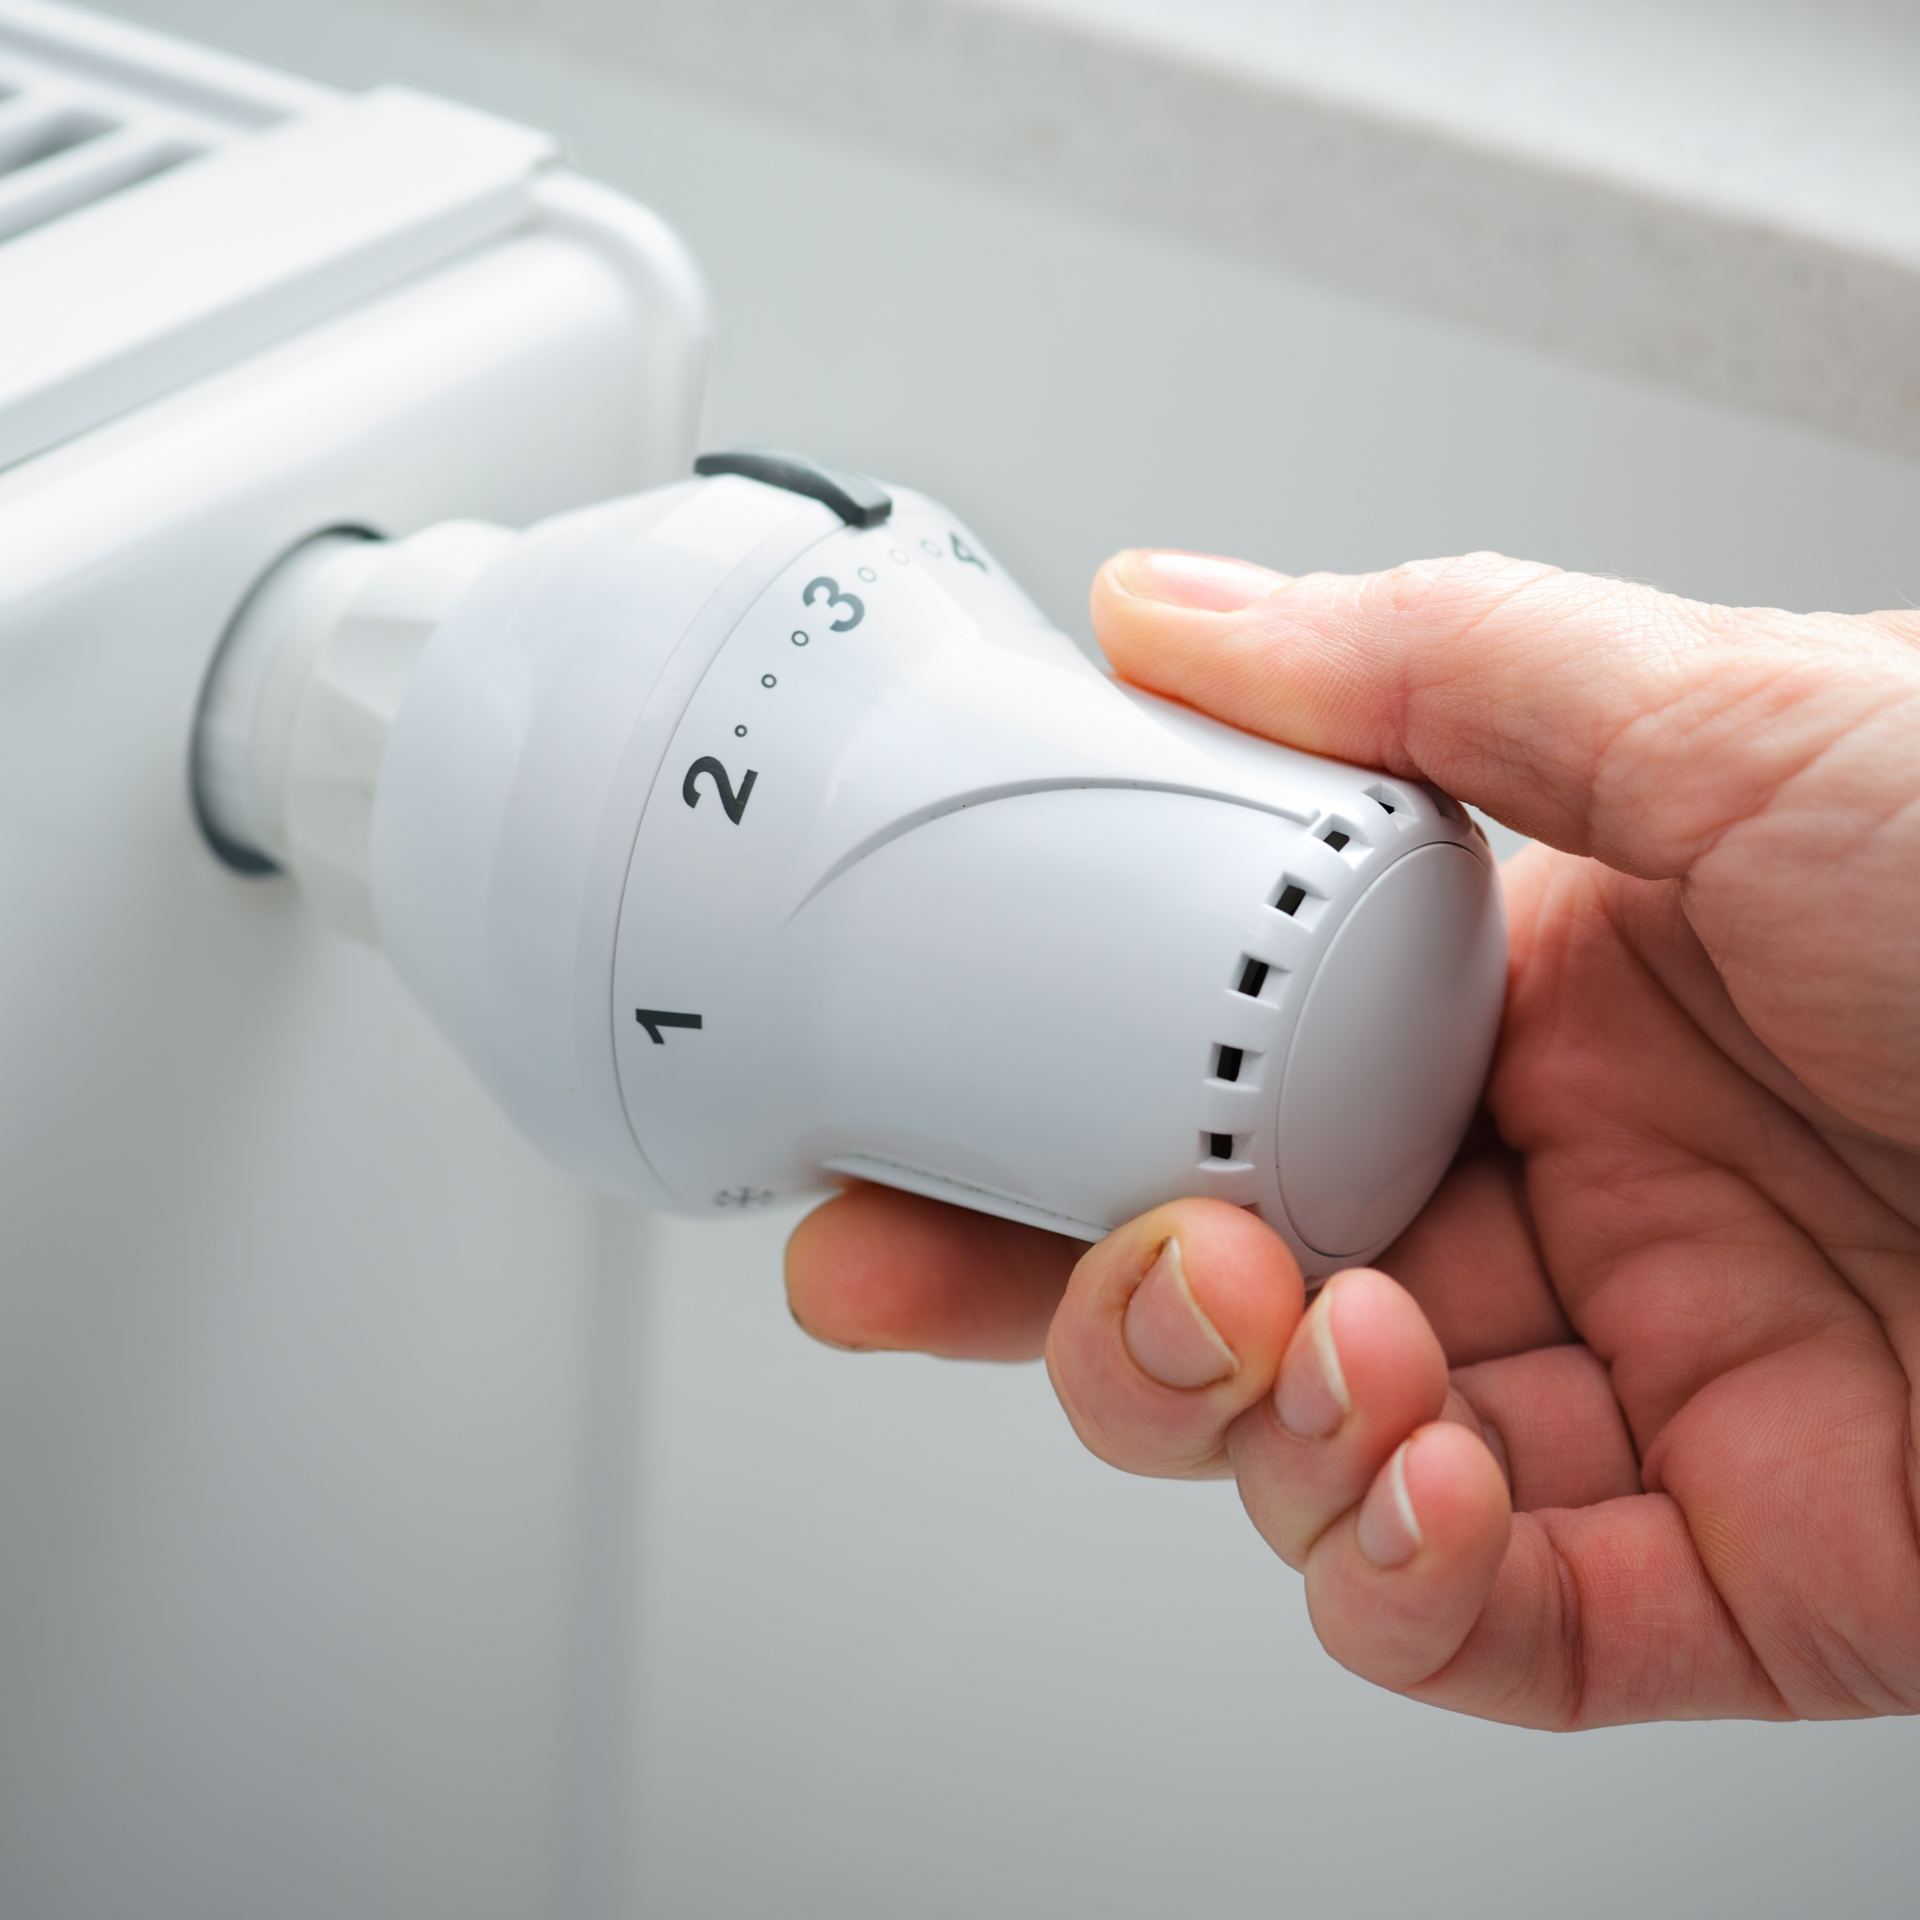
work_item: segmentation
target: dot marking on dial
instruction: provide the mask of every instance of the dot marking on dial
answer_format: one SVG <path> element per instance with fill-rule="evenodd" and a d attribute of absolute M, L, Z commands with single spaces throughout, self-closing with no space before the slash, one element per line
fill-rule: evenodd
<path fill-rule="evenodd" d="M 858 571 L 858 576 L 862 581 L 873 582 L 877 580 L 878 576 L 875 570 L 869 567 L 861 567 Z"/>
<path fill-rule="evenodd" d="M 743 723 L 735 726 L 734 732 L 737 737 L 744 737 L 748 734 L 748 729 Z"/>
<path fill-rule="evenodd" d="M 801 630 L 795 630 L 791 636 L 791 643 L 797 647 L 803 647 L 809 644 L 809 637 L 807 633 Z"/>
<path fill-rule="evenodd" d="M 762 676 L 761 683 L 765 688 L 771 689 L 777 685 L 777 677 L 770 673 Z"/>

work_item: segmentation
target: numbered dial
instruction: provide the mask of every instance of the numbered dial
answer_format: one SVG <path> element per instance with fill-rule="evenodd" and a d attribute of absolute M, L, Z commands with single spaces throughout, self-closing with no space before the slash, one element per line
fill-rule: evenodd
<path fill-rule="evenodd" d="M 616 1051 L 630 1120 L 652 1168 L 687 1204 L 737 1210 L 749 1195 L 817 1187 L 822 1166 L 792 1134 L 793 1103 L 807 1100 L 807 985 L 784 974 L 777 958 L 782 930 L 839 857 L 913 808 L 894 776 L 848 786 L 841 777 L 863 740 L 902 721 L 902 703 L 943 658 L 978 645 L 982 611 L 1004 632 L 1064 643 L 963 529 L 906 495 L 888 525 L 834 532 L 785 569 L 738 624 L 698 686 L 673 737 L 639 831 L 622 910 L 616 958 Z M 946 778 L 930 763 L 915 783 L 923 806 L 978 772 L 976 743 L 947 716 Z M 725 1150 L 716 1155 L 711 1128 L 683 1124 L 694 1108 L 724 1115 Z M 954 592 L 956 571 L 969 576 L 965 594 Z"/>
<path fill-rule="evenodd" d="M 728 1212 L 854 1172 L 1091 1238 L 1158 1200 L 1202 1192 L 1260 1211 L 1321 1271 L 1323 1254 L 1290 1225 L 1280 1163 L 1287 1126 L 1309 1129 L 1319 1186 L 1374 1182 L 1401 1193 L 1439 1176 L 1478 1083 L 1471 1053 L 1490 1037 L 1483 1007 L 1428 1078 L 1454 1088 L 1397 1148 L 1391 1179 L 1376 1175 L 1369 1134 L 1395 1138 L 1392 1112 L 1361 1115 L 1355 1137 L 1287 1116 L 1287 1064 L 1316 974 L 1358 904 L 1408 853 L 1451 842 L 1478 880 L 1448 870 L 1439 893 L 1468 902 L 1453 956 L 1437 934 L 1429 988 L 1451 967 L 1484 982 L 1486 867 L 1464 822 L 1420 791 L 1273 747 L 1115 686 L 1040 617 L 971 533 L 909 494 L 887 526 L 835 530 L 780 569 L 717 651 L 674 731 L 634 841 L 615 952 L 614 1040 L 628 1121 L 652 1173 L 689 1208 Z M 1395 953 L 1340 1008 L 1409 1058 L 1432 1049 L 1424 1000 L 1401 989 L 1401 973 L 1422 964 L 1397 928 L 1375 915 Z M 1315 1213 L 1343 1243 L 1378 1224 L 1359 1186 Z"/>

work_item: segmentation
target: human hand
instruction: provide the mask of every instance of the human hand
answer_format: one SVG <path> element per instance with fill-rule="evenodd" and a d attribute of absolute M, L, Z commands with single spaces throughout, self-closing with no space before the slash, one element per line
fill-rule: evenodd
<path fill-rule="evenodd" d="M 1920 1532 L 1912 1410 L 1920 1369 L 1920 618 L 1735 611 L 1481 555 L 1360 578 L 1285 578 L 1232 562 L 1132 553 L 1108 563 L 1093 590 L 1096 632 L 1123 677 L 1276 740 L 1432 782 L 1539 842 L 1505 869 L 1512 967 L 1482 1131 L 1378 1270 L 1338 1274 L 1304 1313 L 1300 1275 L 1276 1237 L 1240 1209 L 1194 1200 L 1159 1208 L 1086 1252 L 1045 1234 L 876 1188 L 857 1188 L 810 1216 L 789 1248 L 789 1293 L 801 1324 L 837 1343 L 1009 1359 L 1041 1350 L 1081 1438 L 1112 1464 L 1156 1476 L 1233 1473 L 1255 1527 L 1305 1578 L 1316 1630 L 1344 1665 L 1408 1696 L 1496 1719 L 1560 1728 L 1664 1717 L 1862 1715 L 1920 1708 Z"/>

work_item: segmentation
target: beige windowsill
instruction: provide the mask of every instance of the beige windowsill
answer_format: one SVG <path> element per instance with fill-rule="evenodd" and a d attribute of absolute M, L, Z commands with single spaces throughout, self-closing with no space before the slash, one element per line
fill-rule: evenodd
<path fill-rule="evenodd" d="M 1920 456 L 1920 18 L 1860 0 L 1383 0 L 835 0 L 408 0 L 413 6 L 495 22 L 798 117 L 1290 265 L 1327 279 L 1799 420 L 1887 449 Z"/>

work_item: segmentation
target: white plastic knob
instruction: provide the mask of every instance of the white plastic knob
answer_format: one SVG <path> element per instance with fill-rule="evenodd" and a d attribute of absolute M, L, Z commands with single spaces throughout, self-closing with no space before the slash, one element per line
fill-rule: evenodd
<path fill-rule="evenodd" d="M 587 1179 L 690 1212 L 740 1210 L 854 1174 L 1090 1239 L 1165 1198 L 1209 1194 L 1257 1211 L 1316 1275 L 1379 1253 L 1438 1183 L 1476 1106 L 1499 1019 L 1505 930 L 1492 854 L 1462 809 L 1432 789 L 1263 742 L 1109 679 L 1041 617 L 972 534 L 932 501 L 894 489 L 890 518 L 862 527 L 822 500 L 730 472 L 563 517 L 522 533 L 440 528 L 388 548 L 304 550 L 256 595 L 211 676 L 198 749 L 200 807 L 219 842 L 288 864 L 334 919 L 376 935 L 420 1000 L 531 1139 Z"/>
<path fill-rule="evenodd" d="M 236 865 L 249 866 L 248 855 L 290 869 L 327 919 L 359 939 L 376 940 L 368 871 L 373 804 L 387 739 L 421 651 L 444 615 L 515 536 L 502 529 L 477 523 L 447 523 L 400 543 L 385 543 L 347 532 L 324 534 L 304 544 L 277 567 L 251 598 L 209 679 L 195 742 L 195 786 L 204 822 Z"/>

